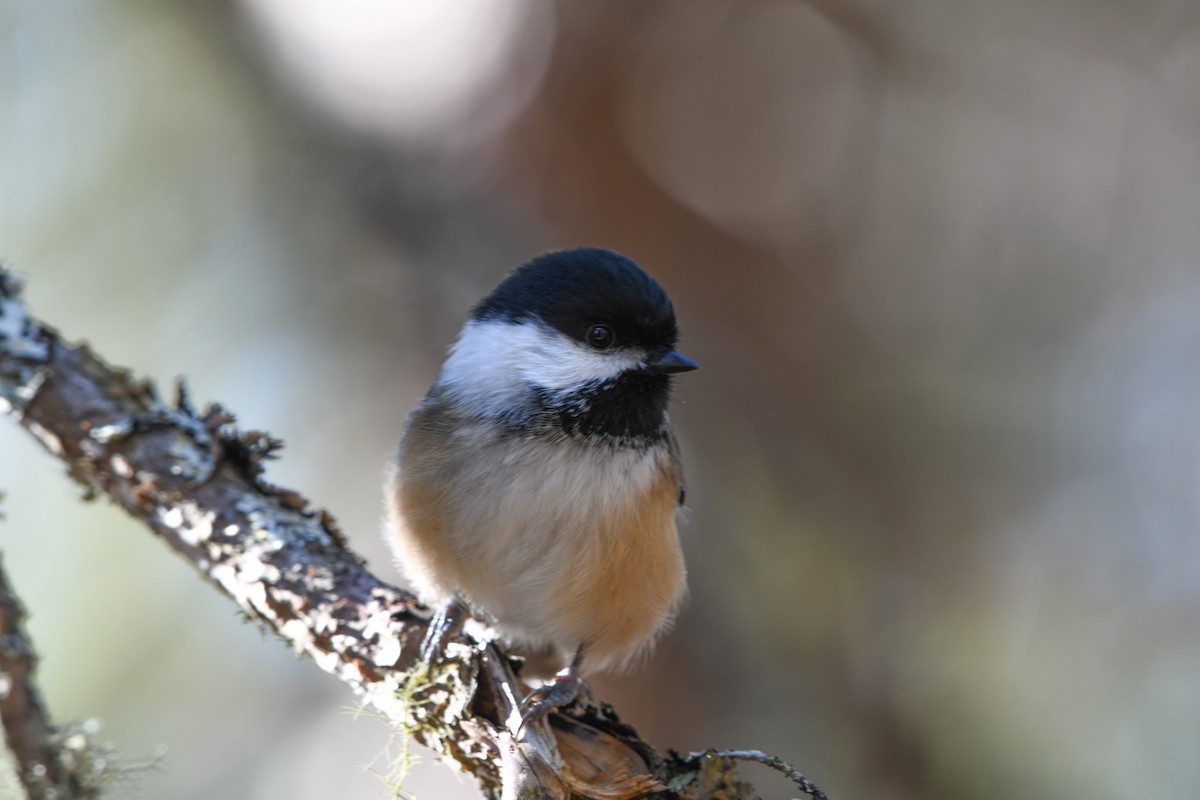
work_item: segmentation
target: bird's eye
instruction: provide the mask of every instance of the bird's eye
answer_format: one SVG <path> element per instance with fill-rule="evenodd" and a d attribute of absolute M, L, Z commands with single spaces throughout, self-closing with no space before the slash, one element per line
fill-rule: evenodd
<path fill-rule="evenodd" d="M 589 328 L 586 335 L 586 341 L 588 345 L 596 349 L 601 350 L 607 349 L 613 345 L 615 338 L 613 331 L 608 325 L 598 324 Z"/>

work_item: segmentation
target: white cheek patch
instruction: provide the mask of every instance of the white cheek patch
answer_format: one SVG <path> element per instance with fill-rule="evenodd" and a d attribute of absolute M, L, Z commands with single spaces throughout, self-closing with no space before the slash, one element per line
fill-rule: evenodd
<path fill-rule="evenodd" d="M 636 350 L 596 351 L 547 326 L 531 321 L 512 323 L 500 320 L 471 320 L 464 327 L 443 367 L 440 383 L 461 401 L 488 411 L 504 411 L 525 396 L 532 385 L 560 392 L 613 378 L 642 364 L 645 355 Z"/>

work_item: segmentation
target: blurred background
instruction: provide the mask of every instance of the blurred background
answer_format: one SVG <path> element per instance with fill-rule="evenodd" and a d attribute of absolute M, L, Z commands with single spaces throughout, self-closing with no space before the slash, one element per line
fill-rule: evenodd
<path fill-rule="evenodd" d="M 1200 211 L 1200 7 L 1177 0 L 956 2 L 790 1 L 343 3 L 291 0 L 192 3 L 5 0 L 0 6 L 0 256 L 28 277 L 27 299 L 40 317 L 164 386 L 185 374 L 199 403 L 217 399 L 289 444 L 267 475 L 331 510 L 378 573 L 395 578 L 379 536 L 380 469 L 471 305 L 525 257 L 560 246 L 603 244 L 635 257 L 669 289 L 682 322 L 682 349 L 703 366 L 680 380 L 673 413 L 684 447 L 691 510 L 684 532 L 692 596 L 675 630 L 643 672 L 593 683 L 660 748 L 758 747 L 792 761 L 835 798 L 1197 797 L 1200 787 Z M 13 424 L 0 425 L 1 546 L 42 656 L 42 685 L 57 720 L 95 718 L 127 761 L 167 754 L 113 789 L 114 798 L 385 798 L 390 730 L 356 709 L 350 691 L 257 630 L 146 531 L 103 502 L 86 505 L 59 465 Z M 478 797 L 471 784 L 424 754 L 403 785 L 421 799 Z M 747 768 L 767 797 L 795 796 L 770 774 Z"/>

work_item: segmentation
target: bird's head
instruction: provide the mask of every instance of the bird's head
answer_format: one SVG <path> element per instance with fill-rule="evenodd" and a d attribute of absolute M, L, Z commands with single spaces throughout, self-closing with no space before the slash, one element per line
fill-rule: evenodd
<path fill-rule="evenodd" d="M 697 364 L 676 350 L 678 331 L 673 307 L 663 288 L 633 261 L 608 249 L 581 248 L 544 254 L 517 268 L 474 308 L 445 365 L 437 386 L 461 405 L 481 415 L 510 418 L 521 423 L 529 414 L 557 415 L 568 432 L 633 437 L 650 434 L 662 427 L 672 374 L 697 368 Z"/>

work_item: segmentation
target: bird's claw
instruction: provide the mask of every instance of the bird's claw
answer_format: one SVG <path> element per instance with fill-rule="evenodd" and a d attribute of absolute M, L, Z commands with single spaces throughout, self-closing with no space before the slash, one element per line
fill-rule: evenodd
<path fill-rule="evenodd" d="M 592 700 L 591 686 L 572 666 L 561 671 L 549 682 L 531 691 L 521 703 L 521 728 L 531 722 L 543 720 L 550 712 L 568 705 L 581 697 L 587 700 Z"/>

